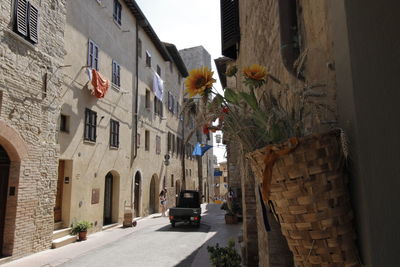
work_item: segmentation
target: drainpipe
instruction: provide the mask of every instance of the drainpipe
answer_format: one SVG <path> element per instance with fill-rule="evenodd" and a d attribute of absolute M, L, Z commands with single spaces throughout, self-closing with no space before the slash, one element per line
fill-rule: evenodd
<path fill-rule="evenodd" d="M 139 107 L 138 109 L 139 95 L 138 97 L 139 91 L 139 87 L 138 89 L 139 81 L 139 68 L 138 70 L 139 62 L 139 58 L 138 54 L 139 50 L 138 46 L 139 34 L 139 24 L 137 20 L 136 21 L 136 67 L 136 76 L 135 104 L 135 117 L 134 115 L 135 121 L 135 129 L 134 136 L 135 134 L 134 154 L 133 159 L 136 159 L 137 155 L 137 150 L 138 130 L 138 115 Z"/>
<path fill-rule="evenodd" d="M 280 24 L 281 54 L 283 63 L 286 69 L 293 75 L 297 78 L 302 79 L 302 77 L 297 72 L 294 65 L 296 60 L 299 56 L 300 52 L 299 43 L 298 27 L 297 14 L 297 0 L 278 0 L 279 18 Z"/>

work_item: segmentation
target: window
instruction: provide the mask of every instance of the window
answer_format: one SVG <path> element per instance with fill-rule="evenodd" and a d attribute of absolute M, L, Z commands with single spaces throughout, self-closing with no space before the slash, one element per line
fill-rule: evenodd
<path fill-rule="evenodd" d="M 163 106 L 161 101 L 155 96 L 154 97 L 154 113 L 160 116 L 161 118 L 163 114 Z"/>
<path fill-rule="evenodd" d="M 190 168 L 189 171 L 189 176 L 192 176 L 192 173 Z"/>
<path fill-rule="evenodd" d="M 119 2 L 118 0 L 114 0 L 114 6 L 113 17 L 115 22 L 119 25 L 121 25 L 122 10 L 122 6 Z"/>
<path fill-rule="evenodd" d="M 237 46 L 240 41 L 239 13 L 239 0 L 221 0 L 221 32 L 222 50 L 222 54 L 227 57 L 234 59 L 238 58 L 237 57 Z"/>
<path fill-rule="evenodd" d="M 119 146 L 119 122 L 112 119 L 110 121 L 110 146 L 113 147 L 118 148 Z"/>
<path fill-rule="evenodd" d="M 174 176 L 175 175 L 171 174 L 171 187 L 174 187 Z"/>
<path fill-rule="evenodd" d="M 68 121 L 69 123 L 68 117 L 65 115 L 61 114 L 60 119 L 60 131 L 63 132 L 69 132 Z"/>
<path fill-rule="evenodd" d="M 120 84 L 120 66 L 117 62 L 113 60 L 112 63 L 112 83 L 118 86 L 119 88 Z"/>
<path fill-rule="evenodd" d="M 89 40 L 88 45 L 88 60 L 87 64 L 90 68 L 98 70 L 98 63 L 99 49 L 97 45 L 91 40 Z"/>
<path fill-rule="evenodd" d="M 175 135 L 172 135 L 172 153 L 175 153 L 176 151 L 176 146 Z"/>
<path fill-rule="evenodd" d="M 150 150 L 150 133 L 147 129 L 145 132 L 145 150 L 148 151 Z"/>
<path fill-rule="evenodd" d="M 140 140 L 141 142 L 140 138 L 141 140 L 141 136 L 138 132 L 137 135 L 137 137 L 136 144 L 139 149 L 140 145 Z"/>
<path fill-rule="evenodd" d="M 177 101 L 176 106 L 176 113 L 179 118 L 180 115 L 180 105 Z"/>
<path fill-rule="evenodd" d="M 38 9 L 33 6 L 29 1 L 25 0 L 15 0 L 14 21 L 14 31 L 21 35 L 26 39 L 33 43 L 38 43 L 38 28 L 39 14 Z"/>
<path fill-rule="evenodd" d="M 161 78 L 161 69 L 159 65 L 157 65 L 157 73 Z"/>
<path fill-rule="evenodd" d="M 142 43 L 141 39 L 138 39 L 138 45 L 137 49 L 138 57 L 141 58 L 142 56 Z"/>
<path fill-rule="evenodd" d="M 169 91 L 168 94 L 168 110 L 172 112 L 173 113 L 175 113 L 174 110 L 175 112 L 174 108 L 175 100 L 173 96 Z"/>
<path fill-rule="evenodd" d="M 146 65 L 147 67 L 151 67 L 151 55 L 147 50 L 146 52 Z"/>
<path fill-rule="evenodd" d="M 145 107 L 146 109 L 150 109 L 150 91 L 146 89 L 145 102 Z"/>
<path fill-rule="evenodd" d="M 84 136 L 84 140 L 89 141 L 95 142 L 96 140 L 96 135 L 97 117 L 97 113 L 87 108 L 86 107 L 85 114 L 85 123 Z"/>
<path fill-rule="evenodd" d="M 178 84 L 180 85 L 182 81 L 182 77 L 179 73 L 178 75 Z"/>
<path fill-rule="evenodd" d="M 161 138 L 160 136 L 156 136 L 156 154 L 160 154 L 161 152 Z"/>
<path fill-rule="evenodd" d="M 171 150 L 172 136 L 171 132 L 168 132 L 167 141 L 167 151 L 170 152 Z"/>

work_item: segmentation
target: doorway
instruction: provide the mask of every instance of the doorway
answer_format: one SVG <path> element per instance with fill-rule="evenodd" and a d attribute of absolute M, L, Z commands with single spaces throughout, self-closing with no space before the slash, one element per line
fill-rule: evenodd
<path fill-rule="evenodd" d="M 141 182 L 141 176 L 139 172 L 137 172 L 135 176 L 134 183 L 134 216 L 136 217 L 140 217 L 140 200 Z"/>
<path fill-rule="evenodd" d="M 112 209 L 113 189 L 113 181 L 114 177 L 113 176 L 110 172 L 106 175 L 105 180 L 105 184 L 104 203 L 104 210 L 103 221 L 103 225 L 107 225 L 112 223 Z"/>
<path fill-rule="evenodd" d="M 181 190 L 180 186 L 180 182 L 178 179 L 175 184 L 176 196 L 176 203 L 175 201 L 176 206 L 178 205 L 179 195 Z"/>
<path fill-rule="evenodd" d="M 149 212 L 150 214 L 158 212 L 159 204 L 158 197 L 158 193 L 159 189 L 157 175 L 155 174 L 153 174 L 150 185 L 149 204 Z"/>
<path fill-rule="evenodd" d="M 62 219 L 62 210 L 63 190 L 64 179 L 65 167 L 65 163 L 64 159 L 59 161 L 58 170 L 58 179 L 57 186 L 56 201 L 54 209 L 54 222 L 56 223 L 61 221 Z"/>
<path fill-rule="evenodd" d="M 7 153 L 1 145 L 0 148 L 0 253 L 2 257 L 3 255 L 2 250 L 3 246 L 5 218 L 6 207 L 7 205 L 8 186 L 9 174 L 10 164 L 10 160 Z"/>

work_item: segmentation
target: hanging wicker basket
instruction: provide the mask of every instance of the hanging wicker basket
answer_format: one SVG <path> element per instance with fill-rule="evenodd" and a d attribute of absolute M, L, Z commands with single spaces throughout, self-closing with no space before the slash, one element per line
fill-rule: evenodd
<path fill-rule="evenodd" d="M 344 161 L 340 139 L 340 129 L 323 134 L 308 136 L 298 139 L 297 146 L 288 153 L 278 157 L 273 165 L 268 195 L 274 206 L 281 226 L 282 233 L 286 237 L 289 247 L 293 254 L 297 266 L 360 266 L 354 241 L 356 236 L 352 224 L 353 214 L 347 188 L 347 179 L 344 169 Z M 261 149 L 257 150 L 247 155 L 254 173 L 262 184 L 264 175 L 266 158 L 271 151 L 271 145 Z M 285 144 L 273 146 L 276 150 Z"/>

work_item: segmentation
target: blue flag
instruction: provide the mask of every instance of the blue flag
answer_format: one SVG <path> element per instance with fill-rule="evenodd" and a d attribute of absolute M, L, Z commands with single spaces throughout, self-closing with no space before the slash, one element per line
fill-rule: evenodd
<path fill-rule="evenodd" d="M 214 147 L 210 145 L 197 143 L 192 154 L 194 156 L 203 156 L 207 150 L 211 148 L 212 147 Z"/>

